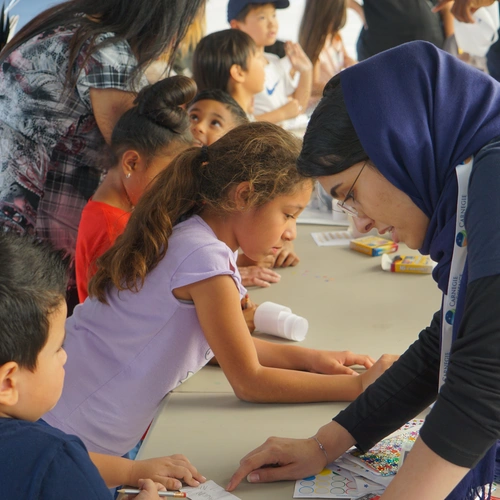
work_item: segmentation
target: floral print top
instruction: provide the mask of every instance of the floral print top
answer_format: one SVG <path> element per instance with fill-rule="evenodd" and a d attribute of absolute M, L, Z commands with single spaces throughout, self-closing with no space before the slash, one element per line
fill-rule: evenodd
<path fill-rule="evenodd" d="M 127 91 L 137 90 L 148 83 L 144 76 L 132 83 L 131 75 L 137 64 L 128 42 L 121 41 L 102 47 L 87 58 L 85 43 L 71 71 L 78 75 L 74 88 L 65 89 L 65 80 L 68 67 L 69 45 L 76 27 L 62 27 L 44 32 L 28 40 L 7 56 L 0 64 L 0 226 L 7 230 L 33 234 L 52 243 L 55 248 L 74 258 L 78 226 L 82 209 L 99 184 L 102 173 L 104 139 L 96 123 L 90 99 L 90 88 L 104 89 L 111 88 Z M 97 44 L 115 35 L 108 33 L 97 37 Z"/>

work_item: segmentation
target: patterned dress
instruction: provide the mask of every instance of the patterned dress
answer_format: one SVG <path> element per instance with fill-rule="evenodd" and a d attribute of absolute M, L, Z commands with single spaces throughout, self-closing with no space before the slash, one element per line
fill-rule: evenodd
<path fill-rule="evenodd" d="M 65 89 L 65 78 L 68 67 L 69 45 L 76 28 L 72 26 L 50 30 L 33 37 L 11 53 L 0 63 L 0 225 L 6 230 L 35 234 L 74 258 L 78 226 L 82 209 L 99 184 L 102 173 L 104 139 L 97 125 L 90 100 L 90 88 L 112 88 L 127 91 L 138 90 L 147 83 L 145 76 L 132 83 L 131 75 L 137 63 L 128 43 L 121 41 L 102 48 L 86 59 L 88 44 L 84 45 L 72 69 L 73 74 L 78 75 L 75 88 Z M 99 36 L 97 44 L 114 35 L 108 33 Z"/>

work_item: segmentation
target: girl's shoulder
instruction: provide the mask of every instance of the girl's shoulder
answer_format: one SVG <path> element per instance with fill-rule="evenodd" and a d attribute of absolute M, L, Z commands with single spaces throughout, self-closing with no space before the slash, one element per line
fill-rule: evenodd
<path fill-rule="evenodd" d="M 194 215 L 183 221 L 175 225 L 173 231 L 172 235 L 169 241 L 169 248 L 173 245 L 187 248 L 198 248 L 210 245 L 214 245 L 228 248 L 226 244 L 219 240 L 208 224 L 198 215 Z"/>

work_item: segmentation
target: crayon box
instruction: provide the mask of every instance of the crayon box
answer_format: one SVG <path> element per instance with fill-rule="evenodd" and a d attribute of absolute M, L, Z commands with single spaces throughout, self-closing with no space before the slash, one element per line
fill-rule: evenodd
<path fill-rule="evenodd" d="M 385 239 L 380 237 L 372 236 L 363 237 L 351 240 L 350 244 L 350 248 L 359 252 L 372 256 L 378 256 L 384 254 L 396 252 L 398 249 L 398 244 L 390 240 Z"/>

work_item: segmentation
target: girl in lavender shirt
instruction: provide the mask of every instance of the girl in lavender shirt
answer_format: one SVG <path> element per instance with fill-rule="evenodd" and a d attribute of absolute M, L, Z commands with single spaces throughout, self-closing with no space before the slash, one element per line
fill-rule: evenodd
<path fill-rule="evenodd" d="M 267 342 L 251 336 L 242 311 L 241 301 L 245 294 L 235 260 L 235 252 L 240 248 L 255 261 L 278 252 L 282 245 L 296 236 L 296 219 L 308 202 L 312 191 L 312 179 L 300 176 L 295 165 L 302 143 L 280 127 L 268 123 L 257 122 L 237 127 L 212 145 L 185 150 L 162 172 L 137 205 L 123 234 L 111 249 L 98 260 L 98 270 L 89 285 L 89 297 L 68 320 L 65 347 L 68 353 L 65 387 L 59 403 L 46 417 L 48 423 L 83 439 L 104 478 L 111 484 L 110 471 L 127 470 L 127 460 L 119 457 L 133 448 L 152 419 L 163 397 L 206 364 L 214 355 L 239 398 L 251 402 L 300 402 L 352 400 L 382 373 L 389 363 L 385 357 L 374 365 L 370 357 L 347 352 L 323 351 Z M 142 474 L 173 488 L 180 486 L 179 478 L 194 485 L 203 479 L 183 456 L 138 462 Z M 357 378 L 347 365 L 360 364 L 370 369 Z"/>

